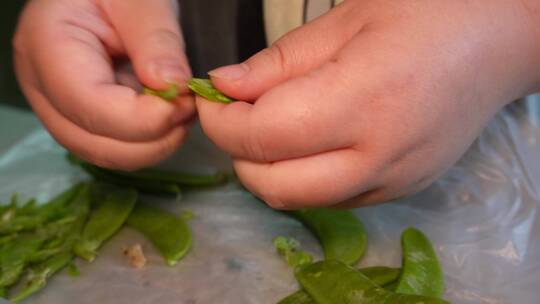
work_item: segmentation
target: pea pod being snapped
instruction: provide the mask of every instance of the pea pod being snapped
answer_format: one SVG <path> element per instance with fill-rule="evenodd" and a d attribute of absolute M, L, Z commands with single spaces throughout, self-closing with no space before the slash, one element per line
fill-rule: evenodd
<path fill-rule="evenodd" d="M 145 235 L 154 245 L 165 259 L 169 266 L 174 266 L 179 260 L 185 256 L 191 247 L 192 243 L 192 238 L 190 230 L 186 222 L 177 216 L 160 208 L 154 207 L 143 202 L 139 202 L 134 209 L 127 220 L 127 224 L 131 227 Z"/>
<path fill-rule="evenodd" d="M 211 101 L 223 103 L 227 104 L 235 101 L 223 93 L 213 86 L 212 82 L 208 79 L 193 78 L 188 82 L 188 86 L 194 93 Z"/>
<path fill-rule="evenodd" d="M 433 297 L 441 297 L 444 293 L 444 275 L 436 253 L 429 239 L 420 231 L 414 228 L 407 228 L 402 235 L 403 263 L 403 269 L 396 290 L 397 293 L 423 295 Z"/>
<path fill-rule="evenodd" d="M 128 188 L 120 188 L 109 185 L 100 185 L 96 187 L 96 194 L 94 200 L 98 200 L 96 203 L 97 207 L 91 216 L 83 230 L 82 236 L 80 241 L 76 243 L 74 250 L 75 254 L 91 262 L 95 258 L 97 249 L 117 231 L 121 228 L 131 212 L 137 199 L 137 194 L 136 190 Z"/>
<path fill-rule="evenodd" d="M 322 208 L 320 209 L 308 209 L 293 211 L 289 212 L 313 232 L 322 245 L 325 257 L 327 259 L 337 260 L 349 265 L 353 265 L 358 262 L 365 252 L 367 241 L 366 234 L 363 225 L 357 217 L 351 212 L 347 210 L 329 209 Z"/>
<path fill-rule="evenodd" d="M 360 272 L 353 268 L 341 262 L 333 260 L 321 261 L 298 269 L 296 273 L 296 277 L 306 292 L 319 304 L 408 304 L 448 304 L 448 302 L 440 299 L 417 295 L 409 295 L 390 292 L 375 284 Z"/>
<path fill-rule="evenodd" d="M 170 101 L 175 99 L 178 95 L 178 86 L 175 84 L 171 84 L 169 88 L 165 90 L 158 90 L 145 87 L 143 92 L 144 94 L 157 96 L 165 100 Z"/>

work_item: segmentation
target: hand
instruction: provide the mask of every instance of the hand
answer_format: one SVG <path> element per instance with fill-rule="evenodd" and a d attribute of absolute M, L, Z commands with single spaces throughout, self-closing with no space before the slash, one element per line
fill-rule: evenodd
<path fill-rule="evenodd" d="M 539 37 L 531 17 L 520 1 L 486 0 L 464 1 L 397 1 L 375 0 L 362 1 L 348 0 L 323 16 L 289 33 L 273 45 L 239 65 L 223 67 L 210 73 L 214 84 L 229 96 L 246 101 L 225 105 L 198 100 L 199 117 L 205 132 L 218 146 L 232 155 L 238 176 L 245 186 L 273 207 L 286 209 L 329 206 L 350 207 L 387 201 L 416 192 L 426 187 L 458 160 L 478 135 L 491 116 L 506 103 L 534 89 L 539 76 L 538 50 Z"/>
<path fill-rule="evenodd" d="M 184 84 L 191 74 L 183 49 L 183 41 L 177 20 L 177 8 L 174 0 L 135 0 L 125 1 L 103 0 L 34 0 L 29 2 L 22 15 L 14 41 L 16 69 L 21 87 L 35 112 L 57 141 L 82 158 L 100 166 L 130 170 L 156 163 L 173 153 L 186 136 L 187 128 L 195 110 L 194 100 L 187 92 L 172 103 L 165 102 L 157 97 L 140 95 L 135 88 L 140 83 L 155 89 L 165 89 L 172 83 Z M 125 68 L 117 69 L 124 61 L 133 64 L 134 73 Z"/>

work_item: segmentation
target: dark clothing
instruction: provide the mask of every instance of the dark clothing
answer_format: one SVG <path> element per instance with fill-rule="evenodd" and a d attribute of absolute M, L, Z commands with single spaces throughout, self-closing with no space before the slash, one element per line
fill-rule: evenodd
<path fill-rule="evenodd" d="M 194 75 L 205 78 L 207 71 L 223 65 L 237 63 L 246 59 L 266 46 L 263 21 L 262 0 L 180 0 L 181 22 L 186 41 L 187 53 Z"/>

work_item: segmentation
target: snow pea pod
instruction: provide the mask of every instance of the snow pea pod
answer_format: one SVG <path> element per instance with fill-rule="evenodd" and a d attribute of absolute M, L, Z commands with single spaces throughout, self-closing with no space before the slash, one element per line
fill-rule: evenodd
<path fill-rule="evenodd" d="M 349 265 L 355 264 L 364 255 L 367 243 L 367 237 L 362 223 L 353 213 L 347 210 L 321 208 L 319 209 L 307 209 L 294 211 L 290 211 L 291 214 L 302 222 L 306 227 L 312 231 L 321 243 L 324 253 L 326 259 L 337 260 Z"/>
<path fill-rule="evenodd" d="M 449 303 L 441 299 L 417 295 L 411 295 L 394 293 L 386 290 L 378 286 L 357 270 L 341 262 L 333 260 L 325 260 L 325 261 L 314 263 L 301 268 L 295 273 L 296 277 L 306 292 L 319 304 L 423 304 L 447 304 Z"/>
<path fill-rule="evenodd" d="M 176 215 L 159 208 L 155 207 L 143 202 L 138 202 L 134 209 L 127 220 L 127 224 L 147 237 L 159 251 L 164 258 L 169 266 L 174 266 L 181 258 L 185 256 L 191 247 L 192 243 L 192 236 L 189 228 L 186 222 Z"/>
<path fill-rule="evenodd" d="M 435 297 L 441 297 L 444 293 L 444 275 L 436 253 L 429 239 L 420 231 L 414 228 L 408 228 L 402 234 L 403 264 L 403 270 L 395 292 L 406 294 L 414 294 Z"/>
<path fill-rule="evenodd" d="M 213 86 L 212 82 L 208 79 L 192 78 L 188 83 L 188 87 L 195 93 L 200 96 L 209 100 L 226 104 L 234 102 L 234 100 L 223 93 Z"/>
<path fill-rule="evenodd" d="M 88 261 L 92 261 L 97 254 L 96 250 L 101 246 L 103 242 L 110 238 L 113 234 L 119 230 L 126 220 L 134 207 L 138 195 L 136 190 L 129 188 L 120 188 L 110 185 L 99 185 L 93 199 L 97 200 L 97 209 L 91 215 L 84 228 L 81 239 L 75 244 L 74 251 L 76 255 Z"/>
<path fill-rule="evenodd" d="M 393 284 L 399 277 L 401 271 L 400 269 L 380 266 L 373 267 L 364 268 L 357 270 L 367 277 L 370 281 L 379 286 L 386 286 L 389 284 Z M 280 304 L 304 304 L 316 303 L 309 294 L 302 290 L 300 290 L 290 295 L 277 303 Z"/>
<path fill-rule="evenodd" d="M 141 180 L 119 175 L 111 170 L 100 168 L 86 163 L 80 165 L 84 170 L 99 181 L 121 186 L 132 187 L 142 192 L 161 194 L 176 194 L 180 193 L 180 189 L 178 185 L 168 182 L 145 180 Z"/>

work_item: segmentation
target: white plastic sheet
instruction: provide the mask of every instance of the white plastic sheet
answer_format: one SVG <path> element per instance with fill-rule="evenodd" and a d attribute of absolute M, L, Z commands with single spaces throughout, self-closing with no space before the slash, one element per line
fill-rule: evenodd
<path fill-rule="evenodd" d="M 447 290 L 446 298 L 456 304 L 540 304 L 540 197 L 540 132 L 519 105 L 512 105 L 497 116 L 461 161 L 430 188 L 415 196 L 398 202 L 354 210 L 366 225 L 369 242 L 368 253 L 359 265 L 400 265 L 400 232 L 408 226 L 414 225 L 424 231 L 434 243 L 439 254 L 446 274 Z M 194 234 L 194 247 L 188 256 L 175 267 L 167 267 L 159 255 L 143 237 L 130 229 L 124 229 L 105 245 L 95 263 L 78 262 L 82 275 L 74 278 L 64 273 L 53 278 L 44 291 L 33 297 L 29 302 L 58 304 L 69 303 L 140 303 L 227 304 L 274 303 L 297 288 L 291 271 L 274 251 L 271 241 L 277 235 L 291 236 L 300 240 L 305 249 L 321 258 L 321 251 L 317 242 L 297 221 L 265 207 L 235 183 L 217 189 L 184 193 L 181 198 L 146 198 L 176 212 L 191 210 L 196 217 L 189 222 Z M 38 130 L 0 157 L 0 201 L 6 202 L 14 191 L 25 197 L 35 196 L 41 200 L 46 199 L 86 176 L 81 171 L 70 166 L 64 159 L 64 151 L 42 130 Z M 230 168 L 227 158 L 206 141 L 197 130 L 186 146 L 165 166 L 203 172 Z M 149 261 L 145 268 L 138 270 L 130 268 L 121 253 L 123 247 L 141 242 Z"/>

